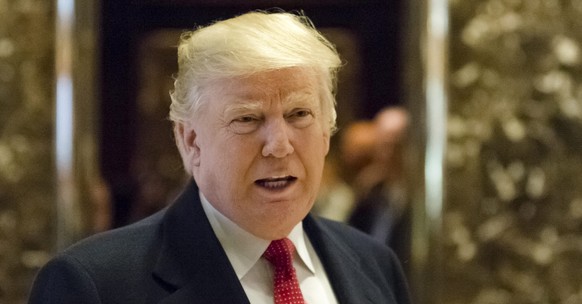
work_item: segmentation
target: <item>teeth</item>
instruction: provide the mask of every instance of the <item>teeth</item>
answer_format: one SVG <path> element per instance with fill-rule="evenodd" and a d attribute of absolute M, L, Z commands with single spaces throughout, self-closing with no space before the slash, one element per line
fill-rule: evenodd
<path fill-rule="evenodd" d="M 288 185 L 291 181 L 295 180 L 295 178 L 290 176 L 285 176 L 281 177 L 277 177 L 258 180 L 257 183 L 266 188 L 273 189 L 282 188 Z"/>
<path fill-rule="evenodd" d="M 286 176 L 283 176 L 279 177 L 275 177 L 267 178 L 264 180 L 268 181 L 271 181 L 286 180 L 290 179 L 292 177 Z"/>
<path fill-rule="evenodd" d="M 288 182 L 285 180 L 281 180 L 279 181 L 269 181 L 264 183 L 264 186 L 268 188 L 280 188 L 285 186 Z"/>

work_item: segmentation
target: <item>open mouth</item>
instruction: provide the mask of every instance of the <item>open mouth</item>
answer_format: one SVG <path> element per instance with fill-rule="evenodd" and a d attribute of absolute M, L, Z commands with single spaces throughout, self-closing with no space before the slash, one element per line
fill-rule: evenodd
<path fill-rule="evenodd" d="M 269 190 L 277 190 L 286 188 L 297 180 L 297 178 L 293 176 L 283 176 L 285 177 L 280 177 L 261 179 L 255 181 L 255 185 L 256 184 L 261 187 L 265 188 Z"/>

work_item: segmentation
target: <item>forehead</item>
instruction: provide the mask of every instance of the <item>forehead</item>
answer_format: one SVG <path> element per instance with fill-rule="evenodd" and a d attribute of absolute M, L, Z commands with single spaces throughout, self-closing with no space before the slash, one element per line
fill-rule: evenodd
<path fill-rule="evenodd" d="M 261 100 L 266 97 L 276 96 L 287 99 L 295 99 L 297 97 L 313 95 L 313 97 L 317 97 L 317 80 L 313 71 L 305 68 L 288 68 L 261 72 L 246 76 L 226 78 L 215 80 L 210 86 L 213 94 L 217 94 L 230 100 L 248 101 L 251 100 Z"/>

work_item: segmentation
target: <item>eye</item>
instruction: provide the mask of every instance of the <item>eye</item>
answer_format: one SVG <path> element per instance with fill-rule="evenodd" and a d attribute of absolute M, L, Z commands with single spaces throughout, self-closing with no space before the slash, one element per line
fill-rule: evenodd
<path fill-rule="evenodd" d="M 311 112 L 309 110 L 303 109 L 302 109 L 295 111 L 293 114 L 293 116 L 298 117 L 305 117 L 311 115 Z"/>
<path fill-rule="evenodd" d="M 256 130 L 260 124 L 261 119 L 253 115 L 244 115 L 235 118 L 230 121 L 229 127 L 234 133 L 239 134 L 245 134 L 250 133 Z"/>
<path fill-rule="evenodd" d="M 309 109 L 305 108 L 301 108 L 299 109 L 295 109 L 288 114 L 286 119 L 291 123 L 297 127 L 299 128 L 303 128 L 308 126 L 313 122 L 314 118 L 313 112 Z"/>
<path fill-rule="evenodd" d="M 256 117 L 250 116 L 241 116 L 243 117 L 239 117 L 233 120 L 233 122 L 242 123 L 249 123 L 254 122 L 258 120 Z"/>
<path fill-rule="evenodd" d="M 304 118 L 309 116 L 313 116 L 311 110 L 304 108 L 300 108 L 302 109 L 295 109 L 288 114 L 287 117 L 290 118 Z"/>

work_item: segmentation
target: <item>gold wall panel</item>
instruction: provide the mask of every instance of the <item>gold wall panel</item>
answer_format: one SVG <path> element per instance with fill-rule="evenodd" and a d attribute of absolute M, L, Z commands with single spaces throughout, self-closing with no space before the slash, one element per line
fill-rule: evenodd
<path fill-rule="evenodd" d="M 9 0 L 0 2 L 0 303 L 24 303 L 31 282 L 37 268 L 46 262 L 54 245 L 55 182 L 54 176 L 52 131 L 53 127 L 54 43 L 54 8 L 51 1 Z"/>
<path fill-rule="evenodd" d="M 578 0 L 450 0 L 450 70 L 449 79 L 450 97 L 448 113 L 448 140 L 446 158 L 446 197 L 443 215 L 442 240 L 442 299 L 436 302 L 451 304 L 582 303 L 582 28 L 582 2 Z"/>
<path fill-rule="evenodd" d="M 54 253 L 93 231 L 95 203 L 101 198 L 96 160 L 96 128 L 95 47 L 94 2 L 27 0 L 0 0 L 0 303 L 26 303 L 29 289 L 37 271 Z"/>

